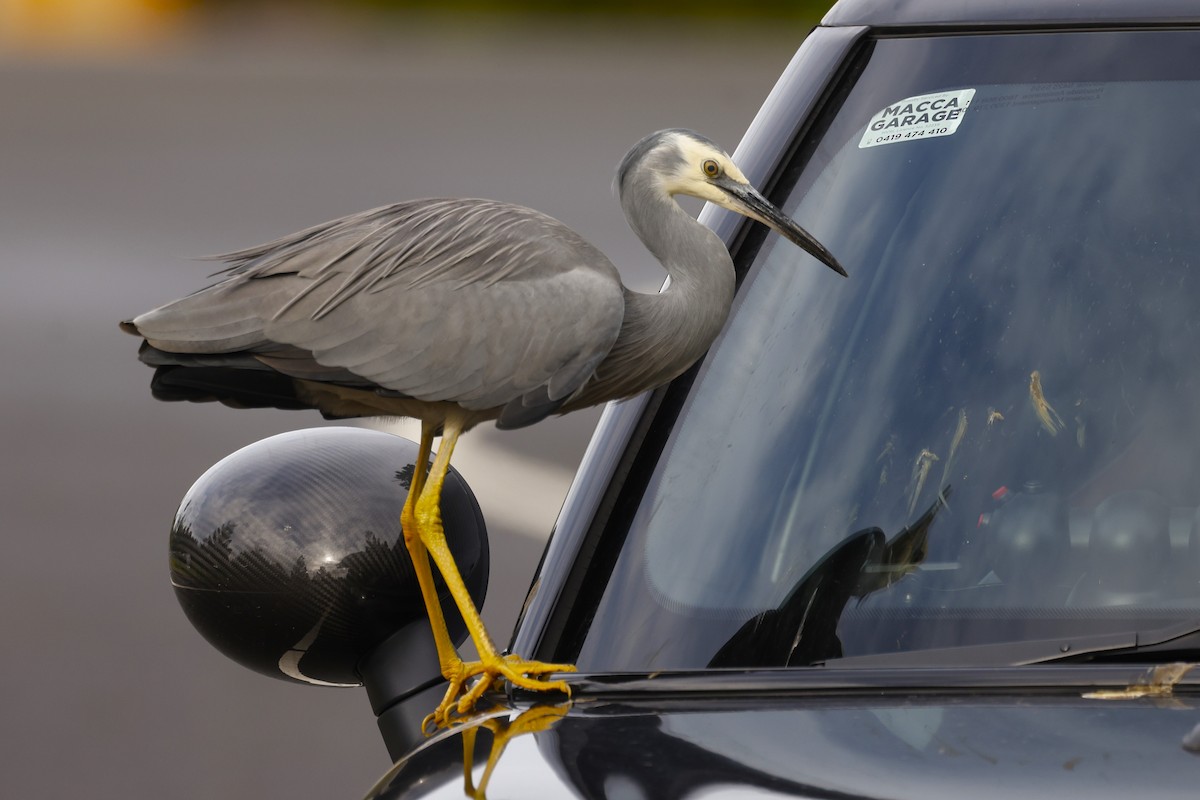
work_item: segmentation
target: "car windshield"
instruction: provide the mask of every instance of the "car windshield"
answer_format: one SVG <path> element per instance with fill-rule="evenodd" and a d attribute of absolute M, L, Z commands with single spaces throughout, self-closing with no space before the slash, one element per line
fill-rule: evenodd
<path fill-rule="evenodd" d="M 819 664 L 841 657 L 1085 635 L 1161 626 L 1200 616 L 1200 356 L 1200 193 L 1196 179 L 1200 139 L 1200 38 L 1196 31 L 1094 31 L 884 38 L 866 44 L 843 88 L 784 171 L 774 199 L 833 251 L 851 274 L 843 280 L 775 235 L 743 248 L 745 274 L 730 322 L 704 364 L 659 460 L 578 656 L 581 669 L 606 670 Z"/>

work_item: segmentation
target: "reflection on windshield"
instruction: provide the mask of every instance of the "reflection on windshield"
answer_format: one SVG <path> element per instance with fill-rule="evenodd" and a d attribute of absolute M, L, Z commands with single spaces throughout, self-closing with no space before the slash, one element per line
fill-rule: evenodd
<path fill-rule="evenodd" d="M 1200 42 L 1188 31 L 882 40 L 802 170 L 785 208 L 847 263 L 852 278 L 835 282 L 773 237 L 762 247 L 739 293 L 737 311 L 706 364 L 656 471 L 579 660 L 586 669 L 693 667 L 716 663 L 810 663 L 830 657 L 1127 628 L 1131 619 L 1171 620 L 1200 608 L 1200 535 L 1194 529 L 1200 497 L 1196 338 L 1200 322 L 1200 286 L 1193 271 L 1200 248 L 1200 198 L 1193 181 L 1200 130 L 1200 83 L 1192 54 Z M 864 531 L 875 531 L 857 562 L 888 579 L 843 578 L 841 591 L 813 587 L 817 568 Z M 789 657 L 732 655 L 746 631 L 773 614 Z M 916 529 L 921 541 L 889 573 L 878 548 Z M 871 141 L 871 126 L 894 119 L 888 141 Z M 953 131 L 934 116 L 959 108 Z M 829 635 L 804 645 L 803 626 Z"/>

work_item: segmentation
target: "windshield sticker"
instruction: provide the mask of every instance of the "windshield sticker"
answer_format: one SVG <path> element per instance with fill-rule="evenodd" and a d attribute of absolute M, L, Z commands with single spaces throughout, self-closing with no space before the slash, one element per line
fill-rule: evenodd
<path fill-rule="evenodd" d="M 974 88 L 909 97 L 887 106 L 871 118 L 859 144 L 860 149 L 910 140 L 953 135 L 957 130 L 976 92 Z"/>

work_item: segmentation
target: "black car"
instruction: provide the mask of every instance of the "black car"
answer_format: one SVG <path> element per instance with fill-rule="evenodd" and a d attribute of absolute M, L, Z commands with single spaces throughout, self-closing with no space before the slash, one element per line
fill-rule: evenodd
<path fill-rule="evenodd" d="M 256 667 L 327 684 L 365 681 L 395 764 L 371 797 L 491 797 L 686 798 L 798 796 L 812 798 L 1196 797 L 1200 781 L 1200 611 L 1200 39 L 1200 8 L 1194 0 L 844 0 L 806 39 L 734 155 L 747 177 L 834 253 L 851 275 L 838 280 L 760 226 L 708 206 L 701 217 L 729 243 L 740 284 L 731 321 L 703 361 L 665 389 L 607 409 L 563 509 L 510 647 L 543 661 L 578 663 L 569 698 L 510 692 L 469 722 L 426 739 L 418 725 L 444 691 L 414 588 L 381 585 L 398 551 L 379 541 L 332 563 L 297 606 L 287 560 L 240 563 L 244 602 L 230 622 L 176 581 L 189 612 L 226 651 Z M 487 564 L 480 513 L 461 481 L 448 490 L 447 528 L 481 593 Z M 186 519 L 173 533 L 173 568 L 184 574 L 203 560 L 202 521 Z M 323 433 L 314 446 L 379 453 L 373 433 Z M 248 645 L 238 626 L 253 616 L 283 629 L 276 643 Z M 396 458 L 339 460 L 393 478 Z M 229 553 L 247 528 L 221 540 Z"/>

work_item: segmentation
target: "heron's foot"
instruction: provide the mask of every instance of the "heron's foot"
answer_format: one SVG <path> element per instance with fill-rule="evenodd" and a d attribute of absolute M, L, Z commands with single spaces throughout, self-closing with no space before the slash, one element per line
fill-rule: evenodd
<path fill-rule="evenodd" d="M 518 687 L 533 691 L 560 692 L 570 696 L 570 688 L 564 680 L 547 680 L 546 676 L 556 673 L 575 672 L 575 665 L 551 663 L 527 660 L 514 655 L 503 655 L 472 662 L 461 662 L 451 667 L 447 690 L 438 708 L 423 721 L 422 728 L 427 734 L 449 726 L 459 719 L 472 713 L 480 699 L 491 689 L 498 689 L 506 681 Z"/>

